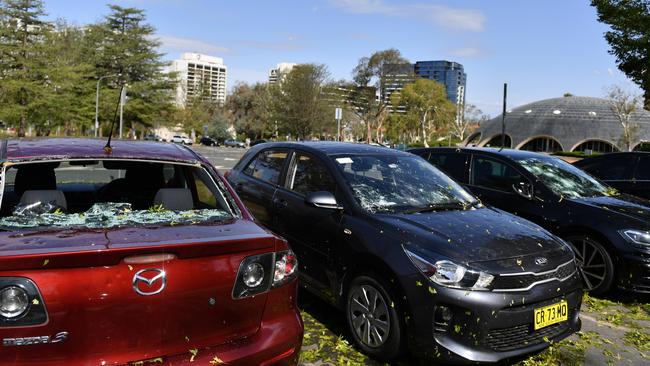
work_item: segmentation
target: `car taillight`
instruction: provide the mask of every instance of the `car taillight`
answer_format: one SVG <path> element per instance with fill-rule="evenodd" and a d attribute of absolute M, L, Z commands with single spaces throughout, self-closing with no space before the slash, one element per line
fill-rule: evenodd
<path fill-rule="evenodd" d="M 290 250 L 286 250 L 275 253 L 268 253 L 247 257 L 241 262 L 232 294 L 233 299 L 237 299 L 249 297 L 264 293 L 273 288 L 279 287 L 291 281 L 297 274 L 297 260 L 295 254 Z"/>
<path fill-rule="evenodd" d="M 278 287 L 292 280 L 296 276 L 297 272 L 297 259 L 295 255 L 291 250 L 289 250 L 276 253 L 274 276 L 273 287 Z"/>
<path fill-rule="evenodd" d="M 47 316 L 43 300 L 36 286 L 30 279 L 19 277 L 0 277 L 0 327 L 5 327 L 26 326 L 42 324 L 47 322 Z"/>

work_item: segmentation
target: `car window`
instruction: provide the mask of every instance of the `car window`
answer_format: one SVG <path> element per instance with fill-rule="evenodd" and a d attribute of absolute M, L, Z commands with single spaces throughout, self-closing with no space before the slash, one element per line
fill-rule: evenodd
<path fill-rule="evenodd" d="M 323 163 L 316 158 L 303 153 L 296 154 L 295 163 L 292 168 L 290 183 L 287 188 L 299 194 L 306 195 L 309 193 L 321 191 L 326 191 L 335 194 L 336 184 L 334 180 Z"/>
<path fill-rule="evenodd" d="M 506 192 L 513 192 L 513 186 L 521 182 L 526 182 L 526 179 L 512 167 L 502 162 L 490 158 L 474 156 L 472 167 L 472 180 L 474 185 Z"/>
<path fill-rule="evenodd" d="M 631 179 L 634 166 L 636 162 L 636 157 L 631 155 L 626 155 L 624 156 L 614 156 L 599 158 L 592 162 L 589 162 L 583 165 L 578 164 L 580 168 L 586 171 L 592 175 L 602 180 L 627 180 Z"/>
<path fill-rule="evenodd" d="M 635 175 L 635 179 L 640 180 L 650 180 L 650 156 L 641 156 L 639 159 L 638 166 Z"/>
<path fill-rule="evenodd" d="M 33 163 L 20 163 L 0 167 L 5 178 L 4 187 L 0 196 L 0 229 L 81 227 L 90 228 L 103 228 L 148 225 L 191 225 L 209 221 L 229 219 L 233 217 L 228 194 L 203 167 L 178 163 L 110 159 L 100 160 L 69 161 L 65 160 Z"/>
<path fill-rule="evenodd" d="M 434 152 L 430 154 L 428 161 L 433 164 L 444 172 L 458 181 L 466 184 L 466 173 L 469 162 L 469 155 L 462 153 L 436 153 Z"/>
<path fill-rule="evenodd" d="M 279 183 L 279 179 L 282 169 L 287 157 L 287 151 L 270 150 L 266 150 L 259 153 L 249 164 L 244 170 L 244 173 L 253 177 L 267 182 L 276 185 Z"/>

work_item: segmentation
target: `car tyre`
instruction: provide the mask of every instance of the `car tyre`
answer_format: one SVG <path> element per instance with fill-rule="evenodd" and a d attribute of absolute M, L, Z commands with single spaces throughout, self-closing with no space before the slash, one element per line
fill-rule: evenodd
<path fill-rule="evenodd" d="M 394 359 L 402 353 L 405 336 L 405 327 L 404 322 L 400 315 L 399 307 L 395 293 L 390 287 L 384 285 L 386 281 L 380 280 L 379 276 L 364 274 L 353 279 L 349 286 L 346 298 L 346 314 L 347 324 L 354 341 L 363 352 L 380 361 L 389 361 Z"/>
<path fill-rule="evenodd" d="M 587 235 L 572 235 L 565 238 L 572 248 L 575 254 L 577 263 L 583 279 L 584 289 L 595 295 L 601 295 L 609 291 L 614 280 L 614 265 L 611 257 L 605 246 L 597 240 Z"/>

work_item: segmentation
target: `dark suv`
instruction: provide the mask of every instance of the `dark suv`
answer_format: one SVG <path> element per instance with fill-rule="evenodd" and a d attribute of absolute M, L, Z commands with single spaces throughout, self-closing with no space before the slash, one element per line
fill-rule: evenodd
<path fill-rule="evenodd" d="M 650 199 L 650 152 L 621 152 L 601 155 L 580 160 L 573 164 L 622 192 L 648 199 Z"/>
<path fill-rule="evenodd" d="M 569 242 L 573 247 L 584 278 L 585 287 L 595 294 L 600 294 L 615 286 L 642 292 L 650 292 L 650 201 L 620 193 L 577 168 L 557 158 L 543 154 L 515 150 L 438 148 L 434 149 L 417 149 L 412 152 L 425 158 L 466 186 L 485 203 L 526 218 L 544 227 Z"/>
<path fill-rule="evenodd" d="M 453 362 L 494 362 L 543 349 L 552 341 L 562 339 L 581 328 L 578 315 L 582 297 L 580 278 L 572 251 L 567 244 L 536 225 L 510 214 L 484 206 L 459 185 L 419 157 L 387 148 L 335 142 L 271 143 L 253 147 L 234 168 L 228 178 L 255 217 L 272 230 L 288 239 L 299 260 L 302 284 L 312 292 L 345 311 L 346 320 L 354 340 L 363 351 L 378 359 L 389 360 L 400 354 L 408 344 L 429 356 Z"/>

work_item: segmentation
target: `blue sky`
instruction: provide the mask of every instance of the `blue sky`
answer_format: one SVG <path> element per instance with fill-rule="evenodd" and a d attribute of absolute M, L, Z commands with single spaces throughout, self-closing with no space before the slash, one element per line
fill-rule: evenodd
<path fill-rule="evenodd" d="M 509 108 L 537 100 L 560 96 L 566 92 L 586 96 L 604 96 L 606 86 L 617 84 L 634 91 L 639 91 L 616 67 L 614 57 L 607 53 L 608 46 L 602 36 L 607 28 L 596 21 L 596 15 L 588 0 L 556 0 L 534 1 L 510 0 L 485 1 L 477 0 L 458 1 L 328 0 L 301 1 L 133 0 L 114 0 L 116 4 L 146 9 L 149 22 L 155 27 L 167 59 L 178 58 L 181 52 L 199 52 L 222 57 L 229 70 L 228 82 L 231 86 L 238 80 L 250 82 L 266 80 L 268 69 L 280 62 L 313 62 L 326 64 L 334 79 L 348 79 L 359 58 L 378 50 L 395 47 L 410 61 L 447 59 L 463 63 L 467 75 L 467 100 L 493 116 L 500 114 L 502 85 L 506 81 L 509 86 Z M 50 18 L 62 18 L 79 25 L 98 21 L 109 11 L 105 2 L 93 0 L 45 0 L 45 6 Z"/>

